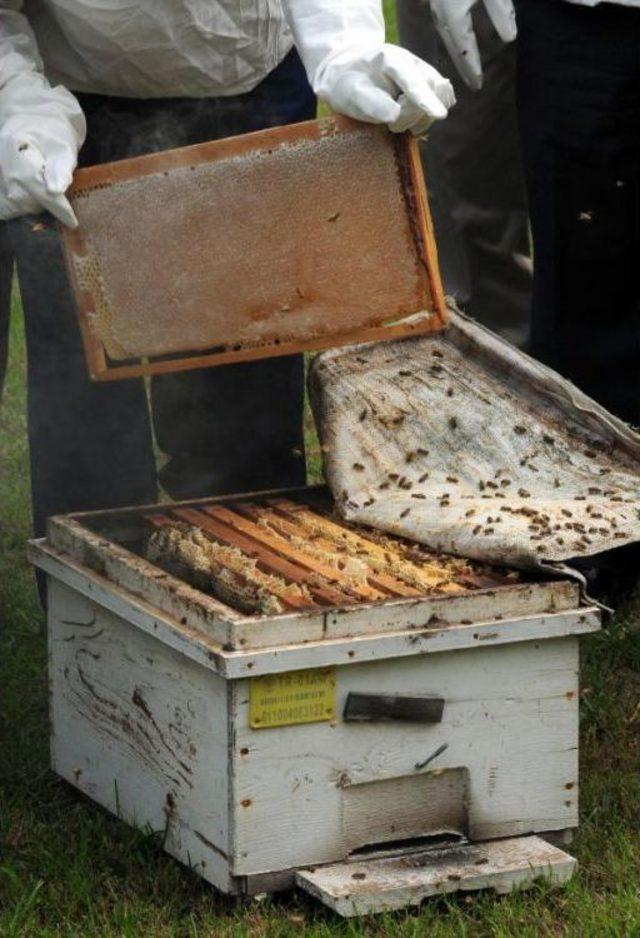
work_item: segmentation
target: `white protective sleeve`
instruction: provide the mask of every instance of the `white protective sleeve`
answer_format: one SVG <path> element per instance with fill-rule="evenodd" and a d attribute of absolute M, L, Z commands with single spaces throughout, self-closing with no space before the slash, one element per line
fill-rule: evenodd
<path fill-rule="evenodd" d="M 334 110 L 360 120 L 387 124 L 392 131 L 399 132 L 410 129 L 414 134 L 422 134 L 434 120 L 443 119 L 455 101 L 452 85 L 438 71 L 411 53 L 397 46 L 385 43 L 385 28 L 381 0 L 283 0 L 283 7 L 311 84 L 318 97 Z"/>
<path fill-rule="evenodd" d="M 73 226 L 77 221 L 64 194 L 71 181 L 79 149 L 84 140 L 86 129 L 84 116 L 76 98 L 64 86 L 52 87 L 45 77 L 35 38 L 27 19 L 21 11 L 23 0 L 0 0 L 0 219 L 7 219 L 34 212 L 49 210 L 66 224 Z"/>
<path fill-rule="evenodd" d="M 472 15 L 473 8 L 482 2 L 487 14 L 500 38 L 506 43 L 513 41 L 516 37 L 517 31 L 514 5 L 512 0 L 430 0 L 432 16 L 440 36 L 449 54 L 459 73 L 468 86 L 474 90 L 479 90 L 483 83 L 483 73 L 480 52 L 473 24 Z"/>

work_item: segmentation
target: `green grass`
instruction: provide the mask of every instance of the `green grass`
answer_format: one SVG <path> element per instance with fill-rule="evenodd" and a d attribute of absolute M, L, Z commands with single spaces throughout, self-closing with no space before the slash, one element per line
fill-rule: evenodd
<path fill-rule="evenodd" d="M 134 832 L 75 793 L 48 770 L 46 666 L 46 647 L 42 619 L 24 549 L 30 526 L 24 380 L 24 344 L 19 304 L 15 301 L 11 333 L 11 359 L 4 399 L 0 408 L 0 892 L 0 936 L 26 935 L 105 936 L 295 936 L 386 936 L 509 935 L 640 936 L 640 654 L 639 607 L 632 603 L 622 610 L 607 631 L 583 641 L 581 830 L 575 848 L 581 871 L 563 892 L 540 886 L 530 892 L 499 899 L 486 895 L 428 902 L 419 912 L 344 923 L 306 900 L 289 896 L 259 904 L 237 905 L 225 899 L 163 853 L 155 836 Z"/>

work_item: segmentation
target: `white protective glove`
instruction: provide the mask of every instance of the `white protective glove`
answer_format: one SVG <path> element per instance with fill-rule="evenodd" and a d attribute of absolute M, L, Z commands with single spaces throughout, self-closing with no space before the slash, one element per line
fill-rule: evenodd
<path fill-rule="evenodd" d="M 410 130 L 417 135 L 424 134 L 434 120 L 443 119 L 456 101 L 451 83 L 435 69 L 406 50 L 385 42 L 385 29 L 381 0 L 283 0 L 283 6 L 311 84 L 318 97 L 336 111 L 362 121 L 385 124 L 394 132 Z"/>
<path fill-rule="evenodd" d="M 480 55 L 471 15 L 472 8 L 479 2 L 483 2 L 488 15 L 497 33 L 504 42 L 512 42 L 516 37 L 517 31 L 514 6 L 512 0 L 430 0 L 431 11 L 438 32 L 456 68 L 467 85 L 474 90 L 479 90 L 484 82 Z"/>
<path fill-rule="evenodd" d="M 20 6 L 14 1 L 0 4 L 0 219 L 4 220 L 47 210 L 68 226 L 75 227 L 78 222 L 64 193 L 71 182 L 79 148 L 83 142 L 86 128 L 83 114 L 77 101 L 67 89 L 50 85 L 42 73 L 42 65 L 32 31 L 25 17 L 15 10 L 6 10 L 6 6 Z"/>

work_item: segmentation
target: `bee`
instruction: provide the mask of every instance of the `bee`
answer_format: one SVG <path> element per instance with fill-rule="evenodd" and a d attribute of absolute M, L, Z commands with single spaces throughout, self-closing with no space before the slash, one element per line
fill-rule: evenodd
<path fill-rule="evenodd" d="M 426 472 L 419 477 L 418 482 L 419 483 L 423 483 L 427 479 L 429 478 L 429 474 L 430 473 Z"/>
<path fill-rule="evenodd" d="M 409 514 L 411 509 L 409 508 L 405 508 L 400 514 L 400 518 L 405 518 Z"/>
<path fill-rule="evenodd" d="M 365 466 L 359 462 L 355 462 L 354 464 L 353 462 L 352 468 L 356 471 L 360 472 L 365 470 Z"/>
<path fill-rule="evenodd" d="M 521 425 L 515 425 L 513 428 L 514 432 L 518 435 L 523 435 L 527 433 L 526 427 L 525 427 Z"/>
<path fill-rule="evenodd" d="M 448 422 L 450 429 L 455 430 L 458 428 L 458 422 L 456 417 L 455 416 L 451 416 L 448 421 Z"/>

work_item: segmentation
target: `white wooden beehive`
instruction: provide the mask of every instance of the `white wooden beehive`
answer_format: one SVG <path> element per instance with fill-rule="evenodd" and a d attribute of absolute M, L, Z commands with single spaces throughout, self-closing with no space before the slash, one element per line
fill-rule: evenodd
<path fill-rule="evenodd" d="M 53 768 L 59 775 L 131 825 L 164 832 L 163 847 L 225 893 L 254 894 L 299 884 L 344 914 L 399 907 L 452 889 L 491 886 L 502 891 L 542 873 L 563 881 L 574 867 L 571 857 L 532 834 L 561 838 L 578 824 L 578 636 L 600 628 L 598 611 L 580 605 L 577 587 L 567 582 L 521 583 L 459 597 L 424 597 L 267 617 L 243 616 L 163 573 L 123 546 L 133 513 L 106 513 L 53 521 L 47 540 L 31 544 L 32 560 L 48 574 Z"/>

